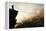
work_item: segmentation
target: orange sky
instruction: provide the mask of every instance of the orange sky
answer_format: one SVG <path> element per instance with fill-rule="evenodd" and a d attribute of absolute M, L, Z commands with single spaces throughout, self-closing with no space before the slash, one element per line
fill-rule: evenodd
<path fill-rule="evenodd" d="M 31 18 L 39 15 L 43 16 L 44 11 L 43 13 L 44 8 L 43 10 L 44 5 L 42 4 L 34 4 L 28 3 L 30 4 L 26 3 L 14 3 L 14 4 L 12 2 L 11 6 L 12 4 L 14 5 L 14 9 L 18 11 L 19 11 L 17 17 L 16 16 L 17 22 L 23 22 L 21 21 L 26 20 L 31 19 Z"/>

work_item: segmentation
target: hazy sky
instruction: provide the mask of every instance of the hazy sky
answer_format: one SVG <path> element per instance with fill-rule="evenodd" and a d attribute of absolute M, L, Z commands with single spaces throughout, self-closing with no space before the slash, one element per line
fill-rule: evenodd
<path fill-rule="evenodd" d="M 43 9 L 44 11 L 43 6 L 44 8 L 43 4 L 36 4 L 26 3 L 11 3 L 9 7 L 11 7 L 12 4 L 14 5 L 14 9 L 18 11 L 19 11 L 17 17 L 16 16 L 17 22 L 22 22 L 20 21 L 31 19 L 33 17 L 38 16 L 36 15 L 41 15 L 42 14 L 43 16 Z"/>

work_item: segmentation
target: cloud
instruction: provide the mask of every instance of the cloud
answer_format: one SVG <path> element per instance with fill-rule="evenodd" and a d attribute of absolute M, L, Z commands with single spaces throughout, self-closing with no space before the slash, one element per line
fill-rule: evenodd
<path fill-rule="evenodd" d="M 24 3 L 26 4 L 22 3 L 24 4 L 20 3 L 16 3 L 15 6 L 15 8 L 17 8 L 19 12 L 18 13 L 17 18 L 16 16 L 17 22 L 23 23 L 22 22 L 23 20 L 27 20 L 31 19 L 36 16 L 43 16 L 43 12 L 44 14 L 43 9 L 44 9 L 43 6 L 44 8 L 43 4 L 28 4 Z"/>

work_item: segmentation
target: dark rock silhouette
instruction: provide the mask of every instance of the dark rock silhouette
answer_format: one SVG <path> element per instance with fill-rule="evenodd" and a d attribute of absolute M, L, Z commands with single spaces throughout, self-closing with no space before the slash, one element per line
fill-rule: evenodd
<path fill-rule="evenodd" d="M 16 19 L 15 18 L 17 15 L 18 11 L 14 10 L 14 6 L 12 4 L 12 9 L 9 9 L 9 28 L 14 28 L 14 27 L 16 23 Z"/>

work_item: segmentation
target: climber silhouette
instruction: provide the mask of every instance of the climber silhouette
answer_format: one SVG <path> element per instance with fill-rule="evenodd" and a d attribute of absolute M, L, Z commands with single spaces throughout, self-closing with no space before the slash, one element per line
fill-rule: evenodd
<path fill-rule="evenodd" d="M 9 9 L 9 28 L 14 28 L 14 27 L 16 23 L 16 19 L 15 19 L 18 13 L 18 11 L 14 10 L 14 5 L 12 5 L 12 9 Z"/>

